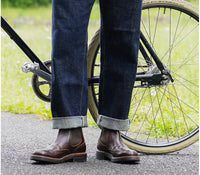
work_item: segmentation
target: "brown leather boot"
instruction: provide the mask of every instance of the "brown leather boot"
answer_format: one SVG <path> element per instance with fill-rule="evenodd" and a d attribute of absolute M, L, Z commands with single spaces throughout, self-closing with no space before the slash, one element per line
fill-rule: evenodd
<path fill-rule="evenodd" d="M 60 163 L 72 160 L 73 161 L 77 161 L 82 162 L 86 161 L 87 158 L 86 147 L 82 131 L 82 128 L 77 128 L 73 129 L 61 129 L 59 130 L 57 138 L 55 142 L 46 148 L 47 149 L 37 151 L 32 154 L 31 159 L 39 162 L 54 163 Z"/>
<path fill-rule="evenodd" d="M 97 147 L 96 158 L 100 160 L 109 160 L 116 163 L 137 163 L 141 160 L 140 159 L 137 152 L 133 150 L 128 148 L 123 142 L 121 139 L 121 137 L 119 131 L 110 130 L 103 128 L 98 143 Z"/>

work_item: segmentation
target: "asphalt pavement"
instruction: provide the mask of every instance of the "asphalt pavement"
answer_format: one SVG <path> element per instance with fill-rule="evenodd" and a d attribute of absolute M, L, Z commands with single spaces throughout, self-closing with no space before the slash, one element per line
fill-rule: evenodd
<path fill-rule="evenodd" d="M 1 115 L 1 174 L 4 175 L 130 175 L 199 175 L 199 144 L 198 142 L 183 150 L 169 154 L 159 155 L 149 155 L 141 154 L 141 160 L 139 164 L 117 164 L 102 160 L 96 160 L 95 155 L 97 141 L 100 133 L 99 129 L 89 127 L 83 129 L 87 147 L 88 158 L 87 162 L 70 162 L 59 164 L 37 164 L 33 161 L 30 160 L 31 153 L 38 149 L 44 148 L 53 142 L 57 134 L 57 130 L 52 130 L 52 121 L 42 121 L 35 115 L 27 114 L 29 115 L 21 115 L 2 112 Z"/>

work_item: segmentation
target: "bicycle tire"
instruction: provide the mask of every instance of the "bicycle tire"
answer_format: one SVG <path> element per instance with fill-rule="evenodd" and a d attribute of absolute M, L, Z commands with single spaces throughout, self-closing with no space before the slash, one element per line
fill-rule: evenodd
<path fill-rule="evenodd" d="M 180 150 L 192 144 L 198 140 L 199 136 L 199 128 L 197 123 L 195 127 L 195 128 L 191 131 L 186 134 L 171 141 L 166 143 L 146 143 L 137 140 L 128 136 L 121 132 L 124 143 L 128 145 L 131 148 L 143 153 L 154 154 L 168 153 Z M 163 15 L 165 12 L 165 10 L 171 9 L 170 12 L 170 17 L 172 12 L 171 11 L 175 11 L 183 15 L 188 15 L 190 19 L 198 22 L 199 18 L 198 9 L 190 3 L 184 1 L 176 0 L 143 0 L 143 11 L 150 9 L 156 8 L 163 9 Z M 96 63 L 96 58 L 99 48 L 99 31 L 97 31 L 91 42 L 89 46 L 88 55 L 88 78 L 92 78 L 94 75 L 95 64 L 98 70 L 100 66 L 100 62 Z M 92 116 L 95 121 L 97 120 L 98 109 L 98 86 L 96 90 L 93 85 L 89 87 L 89 109 Z M 198 117 L 198 104 L 196 104 L 194 112 L 197 119 Z M 183 103 L 177 96 L 179 103 Z M 195 73 L 196 78 L 200 79 Z M 171 100 L 171 105 L 174 105 Z M 196 69 L 196 64 L 194 64 L 194 65 Z M 198 89 L 197 82 L 196 84 L 197 88 Z M 156 125 L 154 122 L 155 127 L 156 129 Z M 188 110 L 189 107 L 185 109 Z M 192 91 L 191 89 L 191 93 L 193 93 Z M 195 81 L 198 82 L 198 80 Z M 175 86 L 176 85 L 170 85 Z M 168 98 L 170 97 L 165 97 Z M 177 132 L 178 134 L 178 129 Z"/>

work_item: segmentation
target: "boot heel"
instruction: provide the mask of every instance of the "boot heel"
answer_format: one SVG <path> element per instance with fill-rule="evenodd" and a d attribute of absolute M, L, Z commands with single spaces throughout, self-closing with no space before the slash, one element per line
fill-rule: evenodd
<path fill-rule="evenodd" d="M 97 151 L 96 154 L 96 159 L 101 160 L 107 160 L 108 159 L 103 152 L 101 152 Z"/>
<path fill-rule="evenodd" d="M 77 156 L 73 157 L 73 161 L 76 162 L 86 162 L 87 160 L 87 154 L 85 155 Z"/>

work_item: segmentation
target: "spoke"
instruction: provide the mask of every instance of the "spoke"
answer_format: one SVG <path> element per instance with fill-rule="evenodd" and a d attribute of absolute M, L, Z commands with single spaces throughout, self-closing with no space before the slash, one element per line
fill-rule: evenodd
<path fill-rule="evenodd" d="M 193 86 L 194 88 L 194 86 L 198 88 L 199 87 L 198 83 L 197 85 L 193 83 L 191 84 L 192 81 L 198 81 L 199 79 L 200 78 L 190 79 L 190 84 L 188 83 L 188 84 L 184 82 L 188 82 L 189 81 L 187 80 L 181 81 L 177 79 L 176 78 L 174 79 L 178 81 L 178 84 L 177 82 L 173 82 L 174 85 L 181 85 L 181 87 L 184 83 L 185 86 Z M 169 83 L 169 85 L 172 85 L 172 83 Z M 180 83 L 179 84 L 179 82 L 180 82 Z"/>
<path fill-rule="evenodd" d="M 162 101 L 161 99 L 160 103 L 157 104 L 159 104 L 159 109 L 162 119 L 165 132 L 167 139 L 167 140 L 169 144 L 169 140 L 168 135 L 166 130 L 165 123 L 163 116 L 162 110 L 161 109 L 161 105 Z M 163 99 L 165 92 L 167 88 L 167 87 L 166 85 L 163 96 L 162 97 L 162 98 Z M 159 102 L 158 95 L 157 98 L 158 102 Z M 160 91 L 160 90 L 159 89 L 159 91 Z"/>
<path fill-rule="evenodd" d="M 132 107 L 138 103 L 139 101 L 140 103 L 140 100 L 134 101 L 133 99 L 134 103 L 130 105 L 132 106 Z M 142 99 L 144 99 L 149 96 L 147 95 L 142 97 L 144 98 Z M 143 92 L 145 91 L 143 91 L 138 94 L 141 94 Z M 138 87 L 138 89 L 139 89 L 139 88 Z M 134 95 L 135 97 L 135 94 Z"/>
<path fill-rule="evenodd" d="M 154 103 L 152 102 L 143 120 L 140 126 L 140 128 L 138 134 L 137 133 L 136 140 L 137 138 L 140 133 L 144 123 L 147 118 L 148 121 L 147 117 L 149 113 L 151 108 L 152 108 L 153 104 Z M 151 97 L 150 93 L 149 94 L 147 95 Z M 147 138 L 146 142 L 146 144 L 148 140 Z M 154 97 L 154 100 L 153 101 L 156 99 Z M 150 92 L 150 88 L 149 91 Z"/>
<path fill-rule="evenodd" d="M 198 58 L 196 56 L 200 55 L 197 53 L 191 57 L 189 58 L 188 58 L 190 55 L 198 45 L 199 44 L 197 44 L 186 57 L 182 62 L 183 63 L 179 63 L 182 64 L 175 70 L 173 71 L 175 72 L 188 62 L 193 59 Z"/>
<path fill-rule="evenodd" d="M 185 86 L 190 86 L 194 87 L 194 85 L 189 84 L 183 82 L 186 82 L 184 81 L 178 81 L 181 83 L 173 83 L 173 84 L 178 86 L 176 87 L 180 86 L 183 86 L 184 83 L 184 85 Z M 170 85 L 172 85 L 172 83 L 167 84 Z M 175 78 L 175 80 L 176 80 L 176 79 Z M 188 87 L 188 88 L 189 88 L 190 87 Z"/>
<path fill-rule="evenodd" d="M 169 56 L 169 60 L 171 57 L 171 53 L 173 49 L 174 44 L 176 39 L 176 35 L 178 30 L 178 25 L 179 27 L 180 20 L 182 13 L 183 12 L 180 12 L 176 26 L 176 27 L 173 39 L 172 44 L 169 45 L 169 48 L 171 48 L 170 51 Z M 170 10 L 170 37 L 171 35 L 171 8 Z M 171 36 L 170 38 L 170 44 L 171 42 Z M 171 64 L 171 59 L 170 61 L 170 66 Z"/>
<path fill-rule="evenodd" d="M 150 42 L 151 40 L 151 27 L 150 16 L 150 12 L 148 8 L 148 16 L 149 26 L 149 30 Z"/>
<path fill-rule="evenodd" d="M 173 42 L 171 43 L 174 43 L 176 38 L 176 36 L 178 29 L 181 17 L 182 13 L 181 11 L 178 18 L 178 21 L 176 25 L 176 28 L 175 33 L 173 38 Z"/>
<path fill-rule="evenodd" d="M 149 32 L 147 31 L 146 25 L 144 24 L 143 20 L 141 20 L 141 23 L 149 40 L 149 42 L 153 50 L 155 51 L 156 54 L 156 49 L 154 47 L 153 43 L 152 43 L 152 41 L 151 41 L 151 32 L 150 32 L 150 26 L 149 26 Z M 150 25 L 150 24 L 147 24 Z M 149 23 L 150 23 L 150 22 Z"/>
<path fill-rule="evenodd" d="M 158 95 L 157 98 L 158 104 L 159 106 L 156 112 L 156 115 L 155 115 L 153 123 L 155 123 L 156 118 L 159 111 L 161 111 L 160 106 L 160 105 L 162 102 L 164 95 L 165 94 L 163 94 L 161 99 L 159 103 Z M 164 122 L 162 114 L 162 111 L 161 113 L 162 119 L 164 125 L 165 133 L 167 138 L 168 144 L 169 142 L 168 135 L 167 135 Z M 147 141 L 150 136 L 151 131 L 153 127 L 154 126 L 152 126 L 149 133 L 149 134 L 147 139 Z M 165 89 L 164 91 L 166 91 L 166 86 Z M 159 91 L 160 91 L 160 90 L 159 89 Z"/>
<path fill-rule="evenodd" d="M 138 109 L 142 100 L 147 89 L 145 89 L 142 95 L 142 97 L 141 97 L 136 109 L 132 118 L 130 122 L 130 124 L 133 120 L 135 116 L 136 112 Z"/>
<path fill-rule="evenodd" d="M 186 103 L 180 98 L 177 96 L 176 96 L 170 92 L 168 90 L 168 93 L 172 95 L 174 97 L 185 105 L 187 106 L 196 112 L 199 113 L 199 111 L 197 110 L 192 106 Z"/>
<path fill-rule="evenodd" d="M 177 66 L 178 65 L 179 66 L 183 64 L 181 63 L 177 62 L 179 63 L 174 63 L 170 65 L 173 66 Z M 199 63 L 189 63 L 186 65 L 197 65 L 198 67 Z M 166 66 L 168 66 L 167 64 Z"/>
<path fill-rule="evenodd" d="M 190 17 L 182 29 L 181 32 L 179 32 L 178 36 L 176 38 L 178 38 L 182 32 L 182 30 L 183 32 L 185 28 L 188 24 L 191 18 L 192 17 Z M 170 48 L 169 48 L 162 57 L 161 59 L 163 59 L 168 53 Z M 175 45 L 173 49 L 176 47 Z M 175 39 L 176 40 L 175 38 L 174 43 L 175 43 Z M 186 35 L 187 37 L 187 34 Z M 173 45 L 174 45 L 174 44 L 173 43 Z M 176 45 L 177 45 L 177 44 L 176 43 Z"/>
<path fill-rule="evenodd" d="M 186 65 L 184 66 L 193 65 L 199 65 L 197 63 L 193 64 L 185 64 L 188 62 L 194 59 L 196 59 L 199 54 L 198 53 L 192 57 L 187 59 L 188 60 L 184 60 L 187 62 L 182 63 L 177 69 L 172 72 L 176 73 L 182 66 Z"/>
<path fill-rule="evenodd" d="M 132 94 L 132 99 L 137 95 L 143 92 L 139 91 L 141 92 L 138 91 L 141 89 L 137 88 L 137 90 L 134 94 L 133 96 Z M 134 99 L 133 101 L 135 101 Z M 133 105 L 134 105 L 134 104 L 133 103 Z"/>
<path fill-rule="evenodd" d="M 154 116 L 154 110 L 153 103 L 151 95 L 150 96 L 151 102 L 152 106 L 151 104 L 152 108 L 152 116 Z M 156 136 L 156 143 L 158 143 L 157 137 L 156 124 L 154 123 L 155 130 Z M 150 93 L 150 88 L 149 91 Z M 147 141 L 146 140 L 146 142 L 147 142 Z"/>
<path fill-rule="evenodd" d="M 150 37 L 146 27 L 142 19 L 141 22 L 141 23 L 145 31 L 145 32 L 149 39 L 150 41 Z"/>
<path fill-rule="evenodd" d="M 158 12 L 155 26 L 154 34 L 153 38 L 152 45 L 153 46 L 156 34 L 157 30 L 158 19 L 159 17 L 160 12 L 160 8 L 158 8 Z"/>
<path fill-rule="evenodd" d="M 148 33 L 147 29 L 143 21 L 141 22 L 146 34 L 148 38 L 152 48 L 155 50 L 155 49 L 151 41 L 151 37 L 150 33 Z"/>
<path fill-rule="evenodd" d="M 179 24 L 182 12 L 180 12 L 177 24 L 176 23 L 176 27 L 173 39 L 172 44 L 171 43 L 171 37 L 170 38 L 169 47 L 170 48 L 169 52 L 169 56 L 170 64 L 169 64 L 171 67 L 171 58 L 170 60 L 171 56 L 171 53 L 174 48 L 173 47 L 175 42 L 176 36 L 178 29 Z M 170 8 L 170 37 L 171 36 L 171 10 Z"/>
<path fill-rule="evenodd" d="M 152 108 L 152 112 L 153 120 L 152 126 L 148 136 L 146 140 L 146 144 L 147 143 L 150 136 L 151 131 L 153 127 L 154 124 L 154 126 L 156 137 L 156 143 L 158 143 L 157 136 L 156 126 L 155 119 L 157 115 L 158 114 L 154 115 L 154 110 L 153 105 L 156 98 L 155 96 L 152 102 L 151 94 L 150 96 L 151 102 L 151 107 L 148 109 Z M 150 90 L 149 89 L 149 93 L 150 95 Z"/>
<path fill-rule="evenodd" d="M 185 31 L 184 29 L 186 28 L 188 24 L 191 19 L 191 17 L 189 17 L 187 21 L 184 25 L 181 30 L 178 34 L 176 38 L 174 39 L 174 43 L 177 37 L 178 38 L 181 34 L 184 30 Z"/>
<path fill-rule="evenodd" d="M 171 95 L 169 93 L 169 98 L 171 106 L 172 111 L 175 124 L 178 137 L 179 139 L 180 137 L 178 130 L 177 123 L 176 122 L 174 109 L 172 103 L 173 103 L 172 100 Z M 169 88 L 168 86 L 168 90 L 169 92 Z M 165 96 L 166 96 L 166 95 L 165 94 Z"/>
<path fill-rule="evenodd" d="M 163 59 L 166 55 L 167 55 L 170 50 L 175 48 L 178 44 L 190 35 L 198 26 L 198 23 L 194 28 L 181 38 L 181 40 L 180 40 L 175 44 L 173 48 L 170 47 L 161 58 L 162 61 Z"/>
<path fill-rule="evenodd" d="M 196 126 L 199 126 L 198 123 L 197 123 L 189 116 L 184 112 L 182 111 L 186 117 L 187 116 Z M 180 105 L 179 107 L 173 100 L 171 102 L 181 111 Z M 168 94 L 174 96 L 175 98 L 181 100 L 170 92 L 168 91 L 167 91 Z M 191 108 L 191 106 L 188 105 L 182 101 L 181 102 Z M 196 111 L 194 112 L 198 112 L 197 113 L 199 112 L 195 110 L 197 109 L 192 108 L 194 110 Z M 164 93 L 162 91 L 159 92 Z M 166 94 L 165 96 L 168 98 Z"/>
<path fill-rule="evenodd" d="M 172 31 L 171 26 L 171 10 L 170 8 L 169 22 L 169 46 L 170 50 L 169 48 L 169 53 L 168 62 L 170 66 L 171 64 L 171 58 L 170 60 L 171 56 L 172 48 L 173 48 L 173 44 L 171 44 L 171 29 Z"/>
<path fill-rule="evenodd" d="M 146 88 L 143 93 L 141 98 L 140 99 L 139 104 L 138 104 L 134 113 L 132 119 L 130 119 L 130 123 L 132 123 L 132 122 L 135 117 L 136 112 L 138 109 L 142 100 L 146 90 Z M 125 134 L 126 135 L 128 131 L 126 131 Z M 136 90 L 139 91 L 139 90 L 140 89 Z"/>
<path fill-rule="evenodd" d="M 147 89 L 145 88 L 137 88 L 137 90 L 134 94 L 133 96 L 132 94 L 132 100 L 136 102 L 134 103 L 133 104 L 133 105 L 137 103 L 135 100 L 133 100 L 134 97 L 139 95 L 142 94 L 143 94 L 143 92 Z M 138 101 L 140 101 L 139 99 Z M 134 87 L 134 89 L 135 89 L 135 88 Z M 145 97 L 146 97 L 146 96 L 145 95 Z M 143 98 L 144 98 L 144 97 L 143 96 Z"/>
<path fill-rule="evenodd" d="M 174 35 L 173 43 L 175 43 L 176 38 L 177 38 L 180 36 L 183 31 L 186 31 L 183 29 L 185 29 L 191 19 L 191 17 L 189 17 L 187 21 L 184 25 L 181 30 L 178 34 L 177 36 L 176 34 L 176 37 Z M 180 20 L 179 18 L 178 22 L 177 26 L 178 25 Z M 177 33 L 177 32 L 178 31 L 174 32 Z M 181 11 L 180 13 L 182 13 Z M 180 15 L 179 16 L 180 18 Z M 178 27 L 177 28 L 178 30 Z"/>
<path fill-rule="evenodd" d="M 192 91 L 191 90 L 190 88 L 185 85 L 186 84 L 181 83 L 181 81 L 179 81 L 176 77 L 175 80 L 176 80 L 187 89 L 197 97 L 199 96 Z M 174 73 L 175 74 L 178 76 L 192 85 L 198 88 L 199 86 L 184 78 L 178 74 Z M 172 85 L 172 84 L 171 83 L 171 85 Z"/>

